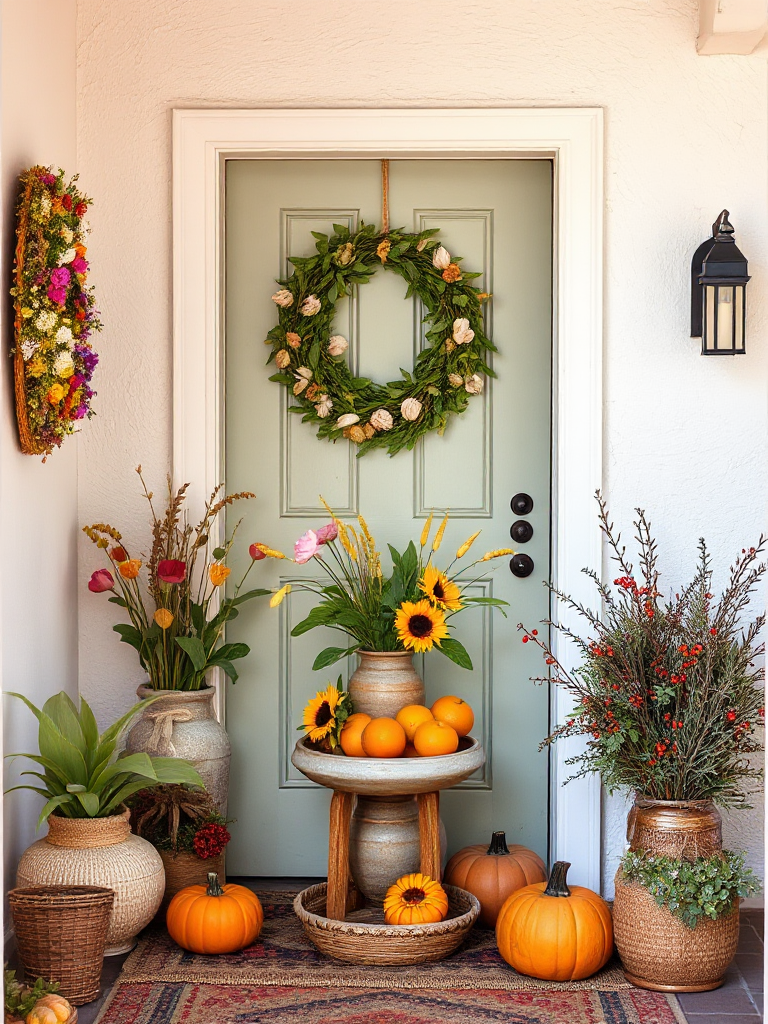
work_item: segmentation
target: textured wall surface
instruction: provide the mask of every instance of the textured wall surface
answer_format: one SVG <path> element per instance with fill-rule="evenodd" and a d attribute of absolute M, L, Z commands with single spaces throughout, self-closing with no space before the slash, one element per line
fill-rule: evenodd
<path fill-rule="evenodd" d="M 634 505 L 646 507 L 655 524 L 664 558 L 665 582 L 671 587 L 689 574 L 700 533 L 708 536 L 721 571 L 735 550 L 760 534 L 766 506 L 766 58 L 696 56 L 697 6 L 694 0 L 581 0 L 467 0 L 461 5 L 428 0 L 370 0 L 366 4 L 227 0 L 131 0 L 119 3 L 79 0 L 79 154 L 83 185 L 96 196 L 91 253 L 106 330 L 96 418 L 83 438 L 80 483 L 81 519 L 117 519 L 128 535 L 139 536 L 146 516 L 131 469 L 139 461 L 158 485 L 169 465 L 171 436 L 171 109 L 175 107 L 596 105 L 606 111 L 605 486 L 617 521 L 629 523 Z M 688 335 L 689 257 L 722 207 L 730 208 L 740 245 L 751 260 L 749 355 L 735 360 L 702 359 Z M 110 630 L 113 610 L 82 590 L 96 556 L 83 540 L 81 555 L 81 684 L 103 720 L 130 703 L 139 675 L 130 651 L 119 648 Z M 757 810 L 740 820 L 735 837 L 758 866 L 762 857 L 762 816 Z M 607 883 L 621 845 L 622 810 L 609 800 L 605 826 Z"/>
<path fill-rule="evenodd" d="M 0 312 L 3 341 L 0 375 L 2 401 L 0 408 L 0 609 L 2 690 L 20 691 L 40 706 L 52 693 L 66 688 L 73 696 L 77 691 L 77 439 L 70 439 L 42 465 L 40 458 L 19 453 L 12 387 L 12 363 L 6 356 L 12 335 L 12 317 L 4 299 Z M 0 271 L 4 294 L 11 275 L 18 173 L 37 162 L 76 171 L 76 1 L 68 0 L 2 0 L 2 94 L 0 142 L 2 240 Z M 34 839 L 34 826 L 42 802 L 34 793 L 16 792 L 4 799 L 4 860 L 6 885 L 12 884 L 19 855 Z M 3 752 L 37 751 L 37 728 L 33 716 L 21 703 L 3 697 Z M 5 786 L 15 785 L 20 771 L 31 766 L 28 762 L 4 762 Z"/>

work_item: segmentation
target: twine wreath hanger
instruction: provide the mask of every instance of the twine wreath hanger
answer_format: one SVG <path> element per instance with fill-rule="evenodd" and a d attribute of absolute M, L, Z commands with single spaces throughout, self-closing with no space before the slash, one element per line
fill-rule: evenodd
<path fill-rule="evenodd" d="M 317 253 L 309 257 L 289 257 L 294 270 L 272 297 L 279 310 L 278 324 L 270 330 L 265 343 L 273 348 L 267 363 L 275 362 L 277 370 L 269 379 L 285 386 L 292 397 L 291 411 L 317 426 L 317 436 L 334 442 L 345 436 L 358 446 L 358 456 L 381 446 L 392 455 L 403 449 L 412 449 L 421 436 L 433 430 L 442 435 L 450 416 L 464 413 L 472 397 L 482 394 L 486 377 L 496 376 L 488 363 L 488 353 L 497 350 L 484 331 L 482 304 L 491 297 L 470 283 L 482 274 L 463 271 L 461 257 L 453 256 L 437 241 L 438 227 L 415 233 L 389 228 L 389 160 L 382 160 L 382 229 L 364 223 L 352 233 L 346 226 L 334 224 L 332 236 L 314 231 Z M 425 309 L 426 342 L 411 371 L 401 368 L 401 378 L 384 384 L 352 374 L 347 361 L 348 339 L 332 333 L 336 301 L 369 281 L 380 267 L 399 275 L 407 284 L 405 300 L 416 294 Z"/>

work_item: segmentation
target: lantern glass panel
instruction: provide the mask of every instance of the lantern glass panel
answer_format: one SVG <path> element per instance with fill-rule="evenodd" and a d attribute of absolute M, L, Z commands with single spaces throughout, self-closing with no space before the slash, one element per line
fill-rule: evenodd
<path fill-rule="evenodd" d="M 720 351 L 732 351 L 734 332 L 733 319 L 734 315 L 733 288 L 721 285 L 716 288 L 717 315 L 716 346 Z"/>
<path fill-rule="evenodd" d="M 745 289 L 744 285 L 706 284 L 704 288 L 703 303 L 703 352 L 711 354 L 732 354 L 744 352 L 744 293 Z"/>

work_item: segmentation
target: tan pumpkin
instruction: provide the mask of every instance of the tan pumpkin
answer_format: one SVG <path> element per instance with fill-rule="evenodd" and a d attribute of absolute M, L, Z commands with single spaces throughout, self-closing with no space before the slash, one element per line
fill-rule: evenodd
<path fill-rule="evenodd" d="M 580 886 L 568 887 L 566 877 L 570 863 L 555 862 L 548 882 L 530 885 L 512 894 L 501 908 L 496 925 L 496 937 L 500 954 L 519 973 L 550 981 L 576 981 L 589 977 L 605 965 L 613 952 L 613 934 L 611 913 L 607 905 L 597 893 Z"/>
<path fill-rule="evenodd" d="M 66 999 L 59 995 L 53 993 L 49 993 L 38 1000 L 34 1008 L 36 1010 L 41 1007 L 49 1009 L 55 1014 L 55 1017 L 58 1022 L 66 1022 L 72 1014 L 73 1010 L 72 1006 Z"/>
<path fill-rule="evenodd" d="M 421 873 L 412 873 L 402 877 L 387 890 L 384 902 L 384 913 L 386 925 L 412 925 L 440 922 L 446 917 L 449 907 L 447 895 L 440 883 Z"/>
<path fill-rule="evenodd" d="M 493 832 L 490 845 L 476 844 L 464 848 L 452 856 L 446 867 L 443 881 L 476 895 L 481 904 L 480 923 L 490 928 L 495 927 L 499 912 L 506 899 L 515 891 L 530 884 L 545 881 L 547 877 L 544 862 L 536 853 L 519 844 L 507 846 L 505 832 Z"/>
<path fill-rule="evenodd" d="M 166 921 L 169 934 L 178 945 L 189 951 L 202 954 L 217 954 L 233 952 L 245 948 L 257 938 L 263 924 L 264 914 L 258 897 L 246 887 L 233 884 L 220 885 L 216 872 L 209 872 L 207 885 L 194 885 L 183 889 L 174 896 L 167 910 Z"/>

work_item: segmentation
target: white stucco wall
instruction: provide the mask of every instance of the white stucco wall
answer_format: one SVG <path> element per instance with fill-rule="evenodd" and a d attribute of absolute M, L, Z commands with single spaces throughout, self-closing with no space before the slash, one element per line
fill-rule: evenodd
<path fill-rule="evenodd" d="M 691 572 L 698 535 L 707 535 L 720 568 L 762 529 L 766 504 L 766 122 L 766 57 L 697 57 L 697 6 L 694 0 L 581 0 L 467 0 L 461 5 L 435 0 L 371 0 L 366 4 L 229 0 L 120 1 L 79 0 L 79 154 L 84 186 L 96 197 L 91 253 L 103 317 L 109 328 L 99 387 L 98 416 L 83 439 L 80 481 L 80 520 L 116 520 L 129 531 L 141 531 L 146 517 L 131 468 L 141 461 L 151 481 L 161 481 L 170 460 L 171 310 L 171 112 L 172 107 L 571 105 L 603 106 L 606 117 L 605 485 L 616 519 L 628 523 L 634 505 L 647 507 L 655 523 L 670 587 Z M 739 243 L 751 261 L 749 354 L 737 360 L 702 359 L 688 333 L 690 256 L 723 206 L 730 208 Z M 113 609 L 90 600 L 82 588 L 96 560 L 84 539 L 81 550 L 81 686 L 103 720 L 130 704 L 139 675 L 131 651 L 119 648 L 110 629 Z M 757 810 L 741 818 L 735 834 L 755 865 L 762 865 L 762 817 Z M 621 810 L 609 801 L 605 827 L 608 881 L 621 843 Z"/>
<path fill-rule="evenodd" d="M 77 578 L 76 563 L 78 439 L 70 439 L 46 461 L 20 454 L 13 403 L 12 364 L 7 355 L 12 335 L 12 317 L 5 299 L 0 307 L 3 342 L 0 364 L 0 594 L 1 675 L 3 691 L 20 691 L 39 705 L 61 688 L 77 695 Z M 2 21 L 0 137 L 0 164 L 2 236 L 0 275 L 4 297 L 11 280 L 18 174 L 35 162 L 76 171 L 76 0 L 2 0 Z M 4 863 L 6 888 L 14 883 L 17 858 L 35 837 L 34 828 L 42 800 L 30 792 L 15 792 L 4 799 Z M 3 700 L 3 751 L 37 751 L 37 725 L 30 711 L 7 696 Z M 29 762 L 5 762 L 5 787 L 13 785 Z"/>

